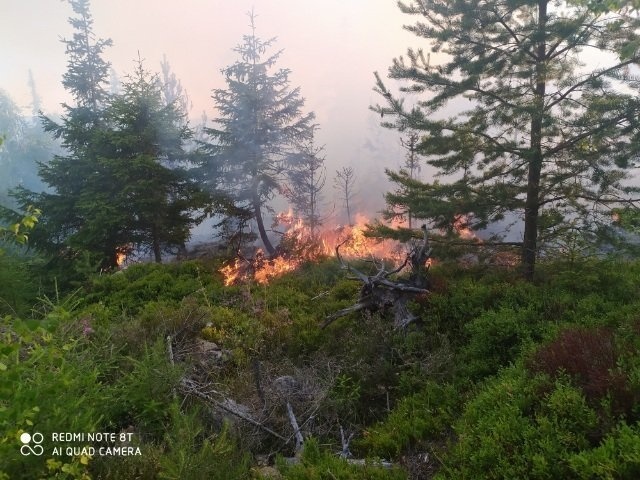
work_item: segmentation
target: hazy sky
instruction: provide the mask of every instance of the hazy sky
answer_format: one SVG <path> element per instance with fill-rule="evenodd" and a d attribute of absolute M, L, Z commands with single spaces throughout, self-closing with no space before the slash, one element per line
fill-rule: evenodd
<path fill-rule="evenodd" d="M 317 139 L 326 145 L 327 158 L 332 172 L 339 166 L 353 164 L 362 179 L 372 175 L 382 177 L 383 163 L 396 167 L 402 160 L 396 133 L 383 131 L 368 106 L 379 101 L 373 90 L 375 70 L 385 74 L 393 58 L 405 53 L 408 46 L 421 46 L 419 39 L 402 29 L 402 25 L 413 22 L 412 18 L 401 13 L 394 0 L 274 0 L 92 0 L 91 5 L 97 37 L 112 38 L 114 45 L 105 55 L 121 77 L 132 70 L 139 51 L 149 69 L 157 70 L 164 53 L 193 103 L 191 118 L 198 118 L 204 110 L 210 119 L 216 115 L 210 95 L 213 88 L 225 87 L 219 70 L 237 59 L 233 49 L 249 31 L 246 13 L 253 7 L 257 15 L 257 34 L 263 38 L 277 37 L 276 48 L 284 50 L 278 66 L 292 69 L 291 84 L 300 87 L 308 109 L 315 112 L 321 129 Z M 73 14 L 70 5 L 60 0 L 0 0 L 0 87 L 8 92 L 20 106 L 29 106 L 28 69 L 32 69 L 45 111 L 55 112 L 66 98 L 60 82 L 67 65 L 61 37 L 70 38 L 72 30 L 66 19 Z M 378 152 L 373 152 L 364 145 L 378 144 Z"/>

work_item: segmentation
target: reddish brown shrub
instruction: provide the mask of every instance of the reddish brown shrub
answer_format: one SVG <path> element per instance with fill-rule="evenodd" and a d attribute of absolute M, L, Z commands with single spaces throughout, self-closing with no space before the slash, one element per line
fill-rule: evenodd
<path fill-rule="evenodd" d="M 554 341 L 539 349 L 529 361 L 529 369 L 535 372 L 544 372 L 554 377 L 563 372 L 569 375 L 583 391 L 587 400 L 594 404 L 607 395 L 611 396 L 612 406 L 617 413 L 630 413 L 633 403 L 633 397 L 626 375 L 617 368 L 617 362 L 620 352 L 616 345 L 613 332 L 607 328 L 589 328 L 577 327 L 564 330 Z"/>

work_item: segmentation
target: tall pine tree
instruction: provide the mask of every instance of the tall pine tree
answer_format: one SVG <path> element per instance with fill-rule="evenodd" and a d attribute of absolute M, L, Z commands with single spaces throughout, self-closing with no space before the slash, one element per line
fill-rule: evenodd
<path fill-rule="evenodd" d="M 264 41 L 256 37 L 254 15 L 250 13 L 251 25 L 251 34 L 244 36 L 242 43 L 235 48 L 240 58 L 232 65 L 222 70 L 227 85 L 227 89 L 216 89 L 212 95 L 220 117 L 215 120 L 216 126 L 207 130 L 211 140 L 208 171 L 211 183 L 217 182 L 233 201 L 233 214 L 247 220 L 255 220 L 261 240 L 270 256 L 276 252 L 270 240 L 265 226 L 264 213 L 269 207 L 269 203 L 282 188 L 289 162 L 295 161 L 297 146 L 312 139 L 314 114 L 301 112 L 305 101 L 301 98 L 299 88 L 291 89 L 289 78 L 290 71 L 286 69 L 273 70 L 281 52 L 267 54 L 275 39 Z"/>
<path fill-rule="evenodd" d="M 406 58 L 395 59 L 388 76 L 406 82 L 401 91 L 423 95 L 410 109 L 388 90 L 378 75 L 377 88 L 386 102 L 374 109 L 388 120 L 385 125 L 401 129 L 410 128 L 422 132 L 419 150 L 447 181 L 422 184 L 401 173 L 389 172 L 392 180 L 400 185 L 399 193 L 388 196 L 388 202 L 410 210 L 414 216 L 433 220 L 437 226 L 449 226 L 464 213 L 472 226 L 480 228 L 507 215 L 519 215 L 523 223 L 522 261 L 525 276 L 531 279 L 541 243 L 550 243 L 569 228 L 592 235 L 611 218 L 606 215 L 612 205 L 626 200 L 633 189 L 625 187 L 624 180 L 640 152 L 640 101 L 637 96 L 637 82 L 630 68 L 640 60 L 638 45 L 638 18 L 621 9 L 610 11 L 580 5 L 544 0 L 507 1 L 487 0 L 419 0 L 400 5 L 403 12 L 422 18 L 407 30 L 428 41 L 432 52 L 444 54 L 441 64 L 431 64 L 421 51 L 409 50 Z M 466 98 L 467 110 L 452 116 L 450 107 L 460 106 Z M 597 68 L 588 60 L 592 53 L 598 54 Z"/>

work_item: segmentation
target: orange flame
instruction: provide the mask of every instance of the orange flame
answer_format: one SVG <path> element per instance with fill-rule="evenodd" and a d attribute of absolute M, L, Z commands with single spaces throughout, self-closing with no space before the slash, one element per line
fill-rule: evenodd
<path fill-rule="evenodd" d="M 286 245 L 288 249 L 287 253 L 268 260 L 261 250 L 257 251 L 253 261 L 237 259 L 220 269 L 226 286 L 251 278 L 261 284 L 267 284 L 274 278 L 295 270 L 305 262 L 319 260 L 324 257 L 334 257 L 336 245 L 342 244 L 340 252 L 344 258 L 356 258 L 371 257 L 381 259 L 389 259 L 396 263 L 404 261 L 405 253 L 398 242 L 391 240 L 382 241 L 366 237 L 364 233 L 368 220 L 364 215 L 356 214 L 356 224 L 352 226 L 337 226 L 333 228 L 328 228 L 312 236 L 310 230 L 301 219 L 296 218 L 291 211 L 276 215 L 276 223 L 287 228 L 281 245 Z"/>
<path fill-rule="evenodd" d="M 453 227 L 457 234 L 462 238 L 466 240 L 474 240 L 482 244 L 482 240 L 469 228 L 468 218 L 465 214 L 456 215 L 453 223 Z"/>
<path fill-rule="evenodd" d="M 125 247 L 119 247 L 116 251 L 116 263 L 118 267 L 119 268 L 123 267 L 125 260 L 126 262 L 127 256 L 127 248 Z"/>

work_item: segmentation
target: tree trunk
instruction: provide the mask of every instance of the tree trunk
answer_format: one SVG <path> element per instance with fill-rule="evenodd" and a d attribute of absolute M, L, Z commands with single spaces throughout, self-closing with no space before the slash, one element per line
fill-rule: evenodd
<path fill-rule="evenodd" d="M 532 280 L 534 275 L 537 252 L 538 218 L 540 202 L 540 179 L 543 160 L 542 145 L 542 129 L 544 110 L 544 99 L 546 88 L 546 51 L 545 32 L 547 16 L 547 0 L 540 0 L 538 4 L 538 12 L 539 24 L 536 51 L 536 83 L 534 95 L 534 109 L 531 120 L 530 151 L 527 185 L 527 194 L 525 202 L 524 219 L 525 225 L 522 252 L 523 275 L 528 280 Z"/>
<path fill-rule="evenodd" d="M 161 250 L 160 243 L 158 238 L 157 227 L 154 226 L 152 230 L 152 249 L 154 254 L 154 258 L 156 263 L 162 263 Z"/>
<path fill-rule="evenodd" d="M 255 218 L 256 220 L 260 237 L 269 256 L 273 256 L 275 253 L 275 249 L 269 239 L 265 228 L 264 223 L 261 212 L 261 203 L 258 191 L 259 182 L 255 180 L 252 193 L 252 200 Z"/>

